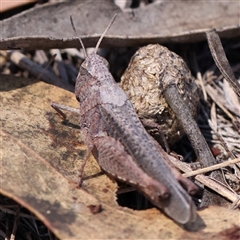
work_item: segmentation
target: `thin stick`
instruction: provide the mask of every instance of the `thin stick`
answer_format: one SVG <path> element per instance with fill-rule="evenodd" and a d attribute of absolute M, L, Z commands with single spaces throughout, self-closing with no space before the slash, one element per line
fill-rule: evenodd
<path fill-rule="evenodd" d="M 182 174 L 184 177 L 189 177 L 204 173 L 215 170 L 225 167 L 230 166 L 228 165 L 234 164 L 240 162 L 240 158 L 236 158 L 236 159 L 231 160 L 223 162 L 223 163 L 218 164 L 208 167 L 189 172 Z"/>
<path fill-rule="evenodd" d="M 15 218 L 12 232 L 10 239 L 11 240 L 15 240 L 17 229 L 19 220 L 19 216 L 21 207 L 19 206 L 18 205 L 18 209 L 17 209 Z"/>
<path fill-rule="evenodd" d="M 226 187 L 225 187 L 214 181 L 207 176 L 200 174 L 195 177 L 195 179 L 204 185 L 216 192 L 222 196 L 226 198 L 232 202 L 237 206 L 235 207 L 240 207 L 240 205 L 239 196 L 231 191 Z M 191 171 L 191 167 L 186 163 L 180 161 L 173 157 L 169 156 L 169 158 L 174 166 L 176 167 L 184 172 L 189 172 Z"/>
<path fill-rule="evenodd" d="M 77 33 L 76 29 L 73 22 L 72 16 L 70 14 L 70 21 L 75 34 L 79 41 L 83 50 L 85 58 L 87 58 L 87 53 L 84 45 L 82 41 L 82 40 Z"/>
<path fill-rule="evenodd" d="M 205 139 L 200 131 L 200 130 L 196 122 L 186 104 L 182 98 L 181 94 L 180 94 L 176 85 L 170 85 L 164 90 L 163 94 L 169 105 L 177 117 L 189 139 L 199 160 L 200 163 L 205 167 L 211 166 L 216 164 L 217 163 L 211 152 Z"/>
<path fill-rule="evenodd" d="M 95 48 L 95 52 L 94 50 L 95 54 L 96 54 L 100 44 L 102 40 L 106 33 L 109 29 L 113 23 L 117 15 L 117 14 L 116 12 L 111 21 L 101 36 L 97 43 L 96 47 Z"/>
<path fill-rule="evenodd" d="M 5 206 L 1 204 L 0 206 L 0 210 L 3 212 L 14 215 L 18 214 L 16 212 L 16 211 L 10 209 L 11 206 L 7 206 L 7 205 Z M 21 212 L 20 211 L 19 216 L 23 218 L 27 218 L 32 219 L 39 220 L 37 217 L 29 215 L 30 214 L 26 214 Z M 14 205 L 13 207 L 15 207 Z"/>
<path fill-rule="evenodd" d="M 54 54 L 51 58 L 49 62 L 45 68 L 43 69 L 42 73 L 38 76 L 36 80 L 38 80 L 36 81 L 40 80 L 45 72 L 46 70 L 47 72 L 47 70 L 50 65 L 54 60 L 57 55 L 58 54 Z"/>
<path fill-rule="evenodd" d="M 225 53 L 223 48 L 219 37 L 215 29 L 210 30 L 212 31 L 206 32 L 209 47 L 213 58 L 217 66 L 223 75 L 230 84 L 238 96 L 239 98 L 240 96 L 240 85 L 235 77 L 233 72 L 226 57 Z"/>
<path fill-rule="evenodd" d="M 163 95 L 167 101 L 167 102 L 175 114 L 179 122 L 180 122 L 192 145 L 199 161 L 204 167 L 208 167 L 216 164 L 217 163 L 212 153 L 209 148 L 207 143 L 201 132 L 188 107 L 182 97 L 176 85 L 170 84 L 163 90 Z M 222 205 L 225 200 L 219 196 L 211 192 L 210 193 L 208 189 L 204 189 L 204 192 L 201 204 L 200 206 L 207 206 L 210 204 L 220 204 Z M 216 179 L 221 181 L 225 181 L 220 171 L 215 171 L 214 174 L 216 174 Z"/>
<path fill-rule="evenodd" d="M 73 87 L 69 84 L 64 83 L 64 82 L 53 73 L 44 68 L 40 65 L 36 63 L 30 59 L 25 55 L 18 51 L 11 51 L 5 55 L 9 59 L 18 66 L 23 69 L 29 72 L 30 74 L 39 79 L 40 75 L 42 81 L 52 84 L 59 87 L 64 88 L 68 90 L 73 91 Z"/>

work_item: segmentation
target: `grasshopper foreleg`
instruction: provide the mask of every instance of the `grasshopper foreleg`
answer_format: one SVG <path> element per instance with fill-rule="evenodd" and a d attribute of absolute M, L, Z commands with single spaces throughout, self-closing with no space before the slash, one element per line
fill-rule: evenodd
<path fill-rule="evenodd" d="M 66 115 L 60 110 L 64 110 L 69 111 L 71 112 L 79 115 L 79 109 L 75 108 L 74 108 L 60 104 L 55 102 L 51 102 L 51 108 L 52 106 L 63 119 L 64 120 L 66 120 Z"/>

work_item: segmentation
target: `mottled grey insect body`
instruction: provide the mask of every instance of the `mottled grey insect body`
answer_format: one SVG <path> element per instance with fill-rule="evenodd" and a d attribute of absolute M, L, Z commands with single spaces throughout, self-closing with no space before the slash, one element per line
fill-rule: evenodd
<path fill-rule="evenodd" d="M 141 191 L 158 207 L 178 223 L 185 224 L 194 220 L 196 216 L 196 210 L 191 198 L 182 187 L 178 181 L 186 187 L 188 191 L 192 193 L 196 191 L 196 187 L 190 180 L 183 178 L 177 170 L 170 167 L 168 163 L 168 156 L 158 144 L 146 131 L 142 125 L 132 105 L 124 91 L 118 86 L 108 69 L 108 61 L 95 53 L 87 56 L 80 69 L 76 82 L 75 93 L 77 98 L 80 102 L 80 122 L 81 132 L 89 151 L 93 153 L 100 165 L 106 172 L 120 180 L 127 182 L 135 186 Z"/>

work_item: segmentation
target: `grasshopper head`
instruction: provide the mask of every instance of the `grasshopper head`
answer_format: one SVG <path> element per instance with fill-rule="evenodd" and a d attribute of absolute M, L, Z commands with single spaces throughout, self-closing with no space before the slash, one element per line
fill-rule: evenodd
<path fill-rule="evenodd" d="M 81 96 L 84 90 L 81 90 L 84 86 L 90 79 L 94 79 L 97 81 L 101 81 L 105 78 L 109 76 L 106 75 L 110 74 L 108 68 L 109 68 L 109 64 L 106 59 L 96 54 L 102 40 L 108 30 L 114 21 L 117 15 L 118 14 L 115 14 L 108 26 L 103 33 L 97 43 L 94 53 L 88 56 L 84 45 L 80 37 L 78 37 L 80 43 L 83 49 L 86 60 L 82 63 L 77 79 L 76 78 L 75 92 L 77 100 L 81 102 Z M 71 24 L 76 36 L 78 36 L 73 21 L 72 17 L 70 15 L 70 18 Z M 83 98 L 84 98 L 86 94 L 84 94 Z"/>
<path fill-rule="evenodd" d="M 84 86 L 90 82 L 88 81 L 91 81 L 91 85 L 94 81 L 104 81 L 105 78 L 106 80 L 106 76 L 110 74 L 109 71 L 109 65 L 108 61 L 104 58 L 94 53 L 90 55 L 89 55 L 82 64 L 80 68 L 80 70 L 77 79 L 76 78 L 75 92 L 77 100 L 81 102 L 81 95 L 83 95 L 82 89 L 84 89 Z"/>
<path fill-rule="evenodd" d="M 82 63 L 81 68 L 85 69 L 82 71 L 86 71 L 93 77 L 94 77 L 98 78 L 100 74 L 107 72 L 105 71 L 109 71 L 109 65 L 108 61 L 104 58 L 94 53 L 87 57 L 86 60 Z M 81 69 L 80 70 L 81 72 Z"/>

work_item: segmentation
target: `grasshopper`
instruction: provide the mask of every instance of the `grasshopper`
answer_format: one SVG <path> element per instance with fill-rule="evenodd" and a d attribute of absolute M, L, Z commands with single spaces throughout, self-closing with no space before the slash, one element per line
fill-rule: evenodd
<path fill-rule="evenodd" d="M 85 59 L 80 68 L 75 87 L 76 98 L 80 103 L 80 130 L 88 149 L 85 162 L 92 152 L 102 169 L 112 176 L 120 180 L 128 183 L 134 186 L 140 191 L 156 206 L 178 223 L 185 224 L 194 221 L 197 215 L 195 206 L 187 192 L 183 188 L 180 183 L 186 188 L 189 193 L 196 193 L 196 186 L 189 180 L 182 177 L 180 173 L 169 165 L 168 156 L 161 147 L 145 130 L 125 92 L 120 88 L 113 78 L 108 68 L 109 64 L 107 60 L 97 54 L 97 50 L 105 34 L 112 24 L 116 16 L 116 14 L 98 41 L 94 53 L 88 56 L 83 43 L 79 37 L 79 40 L 85 55 Z M 72 26 L 77 37 L 77 33 L 71 17 L 70 16 Z"/>

